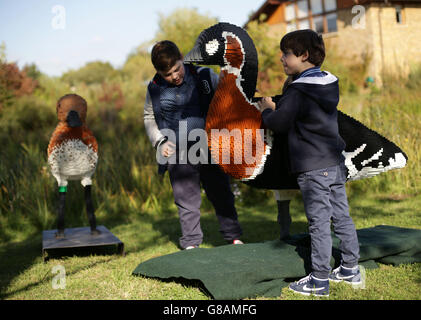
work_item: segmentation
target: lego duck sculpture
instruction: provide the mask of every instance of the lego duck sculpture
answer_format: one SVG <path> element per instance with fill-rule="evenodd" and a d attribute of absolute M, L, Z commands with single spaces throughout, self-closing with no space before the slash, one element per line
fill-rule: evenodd
<path fill-rule="evenodd" d="M 95 171 L 98 159 L 98 145 L 96 139 L 93 134 L 86 125 L 87 103 L 83 98 L 75 94 L 69 94 L 62 97 L 58 100 L 56 109 L 59 122 L 52 135 L 48 147 L 48 161 L 52 174 L 57 181 L 59 189 L 59 205 L 56 238 L 64 238 L 64 226 L 65 202 L 68 180 L 80 180 L 85 190 L 85 198 L 86 208 L 92 235 L 96 235 L 100 233 L 96 228 L 96 220 L 91 195 L 91 188 L 92 182 L 91 177 Z"/>

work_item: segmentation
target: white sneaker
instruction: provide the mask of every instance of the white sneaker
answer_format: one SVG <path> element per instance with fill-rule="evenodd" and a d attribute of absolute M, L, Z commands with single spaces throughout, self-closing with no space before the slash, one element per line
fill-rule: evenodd
<path fill-rule="evenodd" d="M 236 245 L 240 244 L 244 244 L 241 240 L 237 239 L 234 239 L 232 243 L 232 244 Z"/>
<path fill-rule="evenodd" d="M 197 246 L 191 245 L 193 246 L 189 246 L 184 249 L 185 250 L 189 250 L 194 249 L 199 247 Z"/>

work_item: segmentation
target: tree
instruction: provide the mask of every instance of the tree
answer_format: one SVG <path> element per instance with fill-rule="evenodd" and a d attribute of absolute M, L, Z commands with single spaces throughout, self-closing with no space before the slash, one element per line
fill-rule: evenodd
<path fill-rule="evenodd" d="M 126 61 L 121 70 L 124 76 L 139 82 L 145 83 L 151 79 L 155 73 L 155 70 L 151 62 L 150 53 L 147 51 L 146 44 L 141 44 L 135 51 L 128 55 Z"/>
<path fill-rule="evenodd" d="M 42 74 L 38 68 L 35 63 L 31 63 L 33 64 L 28 64 L 24 66 L 23 70 L 26 74 L 29 77 L 35 80 L 38 80 L 41 76 Z"/>
<path fill-rule="evenodd" d="M 5 63 L 6 61 L 6 46 L 4 42 L 3 41 L 0 45 L 0 63 Z"/>
<path fill-rule="evenodd" d="M 258 89 L 261 95 L 271 95 L 280 94 L 283 82 L 286 78 L 285 74 L 284 74 L 280 60 L 280 54 L 279 43 L 280 39 L 270 35 L 269 27 L 266 23 L 262 23 L 265 18 L 263 14 L 259 20 L 250 22 L 247 26 L 247 31 L 255 44 L 258 55 L 259 66 L 258 81 Z"/>
<path fill-rule="evenodd" d="M 112 65 L 109 62 L 96 61 L 88 63 L 84 66 L 77 70 L 72 70 L 67 72 L 62 75 L 61 79 L 66 82 L 73 86 L 77 84 L 84 83 L 88 85 L 93 84 L 100 84 L 114 78 L 118 75 L 118 71 L 114 69 Z"/>
<path fill-rule="evenodd" d="M 38 85 L 38 82 L 32 78 L 27 76 L 26 72 L 24 70 L 20 70 L 18 66 L 14 63 L 7 63 L 5 59 L 0 61 L 0 111 L 3 106 L 11 105 L 15 97 L 19 97 L 24 95 L 28 95 L 32 94 L 35 89 Z"/>
<path fill-rule="evenodd" d="M 154 41 L 170 40 L 177 44 L 182 54 L 184 55 L 190 51 L 193 47 L 196 39 L 203 30 L 217 23 L 219 19 L 198 13 L 197 9 L 180 8 L 175 10 L 167 16 L 161 13 L 159 20 L 159 29 L 155 37 Z"/>

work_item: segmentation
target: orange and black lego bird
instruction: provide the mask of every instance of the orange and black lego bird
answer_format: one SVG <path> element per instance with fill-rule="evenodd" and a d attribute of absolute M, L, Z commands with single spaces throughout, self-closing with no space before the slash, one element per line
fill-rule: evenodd
<path fill-rule="evenodd" d="M 298 184 L 292 175 L 288 174 L 289 169 L 287 140 L 283 136 L 277 135 L 263 127 L 261 115 L 255 103 L 258 98 L 254 98 L 258 72 L 258 55 L 252 39 L 244 29 L 233 24 L 221 22 L 202 31 L 198 37 L 193 48 L 184 58 L 184 63 L 197 63 L 203 65 L 217 65 L 221 67 L 220 79 L 206 117 L 206 129 L 209 147 L 213 159 L 229 175 L 240 180 L 253 187 L 276 190 L 298 189 Z M 339 132 L 346 144 L 344 155 L 348 181 L 366 178 L 394 169 L 403 168 L 407 162 L 407 155 L 395 144 L 351 117 L 338 110 L 338 122 Z M 315 83 L 334 81 L 339 80 L 326 71 L 326 77 L 317 79 L 312 78 L 298 79 L 292 82 L 290 87 L 301 83 L 311 86 Z M 275 103 L 283 97 L 279 95 L 272 98 Z"/>
<path fill-rule="evenodd" d="M 290 171 L 288 136 L 270 131 L 264 127 L 261 116 L 256 104 L 259 98 L 255 97 L 258 72 L 258 55 L 252 40 L 245 29 L 229 23 L 221 22 L 202 31 L 198 37 L 193 48 L 184 58 L 184 63 L 197 63 L 201 65 L 217 65 L 221 67 L 219 82 L 208 110 L 206 120 L 206 132 L 212 160 L 220 165 L 224 172 L 252 187 L 274 190 L 278 206 L 278 221 L 281 227 L 281 238 L 288 238 L 291 219 L 289 212 L 289 202 L 299 188 L 295 177 Z M 338 110 L 338 125 L 339 133 L 347 145 L 343 153 L 347 170 L 347 181 L 372 177 L 383 172 L 404 167 L 408 159 L 405 153 L 395 144 L 351 117 Z M 324 72 L 325 77 L 311 77 L 292 80 L 287 86 L 300 86 L 304 91 L 315 85 L 326 85 L 339 80 L 328 72 Z M 276 103 L 284 97 L 278 94 L 271 99 Z"/>
<path fill-rule="evenodd" d="M 48 162 L 50 166 L 52 174 L 56 179 L 59 187 L 59 207 L 56 238 L 64 238 L 64 225 L 65 199 L 69 180 L 80 180 L 85 190 L 85 200 L 87 213 L 91 229 L 91 233 L 95 235 L 100 233 L 96 228 L 96 221 L 91 196 L 91 188 L 92 182 L 91 178 L 95 171 L 98 159 L 98 146 L 97 141 L 93 134 L 86 125 L 87 103 L 83 98 L 75 94 L 67 94 L 59 99 L 56 107 L 57 115 L 59 122 L 53 133 L 48 146 Z"/>
<path fill-rule="evenodd" d="M 257 77 L 253 77 L 253 73 L 257 73 L 257 53 L 253 42 L 244 30 L 228 23 L 220 23 L 202 32 L 197 41 L 195 47 L 185 58 L 185 62 L 197 62 L 201 64 L 221 66 L 220 79 L 208 111 L 206 119 L 206 129 L 208 137 L 208 143 L 213 160 L 218 163 L 226 173 L 235 178 L 245 180 L 252 180 L 263 171 L 264 165 L 272 144 L 270 136 L 265 134 L 260 113 L 255 103 L 251 101 L 255 93 Z"/>

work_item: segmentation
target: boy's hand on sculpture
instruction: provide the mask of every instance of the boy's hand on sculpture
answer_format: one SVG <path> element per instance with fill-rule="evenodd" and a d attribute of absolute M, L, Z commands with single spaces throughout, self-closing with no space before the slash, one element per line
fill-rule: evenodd
<path fill-rule="evenodd" d="M 258 106 L 261 112 L 262 112 L 267 109 L 270 109 L 275 110 L 276 104 L 273 102 L 271 97 L 264 97 L 258 102 Z"/>
<path fill-rule="evenodd" d="M 160 154 L 164 157 L 169 157 L 174 154 L 176 146 L 173 142 L 169 141 L 165 141 L 167 142 L 163 143 L 159 146 L 159 150 Z"/>

